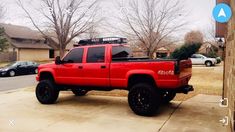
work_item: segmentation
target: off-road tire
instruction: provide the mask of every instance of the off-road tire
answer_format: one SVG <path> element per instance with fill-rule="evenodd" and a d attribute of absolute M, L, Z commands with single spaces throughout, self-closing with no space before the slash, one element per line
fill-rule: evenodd
<path fill-rule="evenodd" d="M 133 85 L 130 90 L 128 96 L 128 101 L 129 105 L 133 112 L 137 114 L 137 115 L 146 116 L 151 116 L 155 114 L 160 104 L 160 97 L 158 93 L 157 92 L 156 87 L 153 86 L 149 84 L 145 83 L 140 83 Z"/>
<path fill-rule="evenodd" d="M 84 89 L 78 88 L 74 88 L 70 90 L 74 93 L 75 96 L 82 96 L 86 95 L 88 91 Z"/>
<path fill-rule="evenodd" d="M 161 98 L 163 104 L 167 104 L 172 100 L 173 100 L 176 95 L 176 93 L 175 92 L 171 92 L 163 91 L 161 92 L 161 96 L 162 100 Z"/>
<path fill-rule="evenodd" d="M 54 83 L 52 82 L 54 81 L 47 80 L 43 80 L 39 82 L 36 88 L 36 96 L 39 102 L 43 104 L 51 104 L 55 103 L 57 99 L 59 94 L 59 90 L 57 90 Z"/>

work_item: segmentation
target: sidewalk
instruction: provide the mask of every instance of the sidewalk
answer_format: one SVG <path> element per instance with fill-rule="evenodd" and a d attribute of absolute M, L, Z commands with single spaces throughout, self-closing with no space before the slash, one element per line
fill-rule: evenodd
<path fill-rule="evenodd" d="M 161 107 L 157 115 L 153 117 L 144 117 L 135 115 L 128 106 L 127 98 L 119 97 L 96 96 L 90 95 L 83 97 L 75 97 L 69 92 L 64 92 L 60 94 L 58 102 L 52 105 L 41 105 L 36 99 L 33 90 L 24 89 L 11 92 L 0 92 L 0 131 L 15 132 L 21 131 L 28 132 L 54 131 L 59 132 L 69 131 L 71 132 L 75 131 L 84 132 L 121 132 L 119 131 L 128 132 L 155 132 L 159 131 L 164 132 L 172 131 L 199 132 L 203 132 L 226 131 L 225 127 L 224 127 L 218 122 L 225 114 L 225 109 L 219 107 L 219 101 L 220 97 L 216 96 L 199 95 L 189 100 L 182 102 L 173 101 L 170 105 Z"/>
<path fill-rule="evenodd" d="M 226 108 L 223 108 L 219 107 L 219 100 L 222 98 L 218 96 L 204 95 L 198 95 L 188 100 L 183 102 L 180 106 L 174 113 L 161 130 L 161 132 L 174 132 L 178 131 L 183 132 L 227 132 L 226 127 L 222 125 L 219 121 L 220 119 L 224 118 L 225 115 L 226 117 Z"/>

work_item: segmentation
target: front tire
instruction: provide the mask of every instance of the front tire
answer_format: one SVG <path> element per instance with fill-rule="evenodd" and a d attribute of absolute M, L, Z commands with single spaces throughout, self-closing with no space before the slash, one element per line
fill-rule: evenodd
<path fill-rule="evenodd" d="M 36 88 L 36 96 L 39 102 L 43 104 L 51 104 L 55 103 L 57 99 L 59 94 L 59 90 L 56 89 L 55 86 L 53 82 L 49 80 L 43 80 L 39 82 Z"/>
<path fill-rule="evenodd" d="M 73 88 L 72 91 L 73 92 L 75 96 L 82 96 L 86 95 L 88 91 L 84 89 L 78 88 Z"/>
<path fill-rule="evenodd" d="M 12 77 L 14 77 L 16 74 L 14 70 L 10 70 L 9 72 L 9 76 Z"/>
<path fill-rule="evenodd" d="M 144 83 L 140 83 L 135 85 L 130 89 L 130 91 L 128 95 L 128 101 L 129 105 L 133 112 L 137 114 L 137 115 L 146 116 L 151 116 L 155 114 L 160 104 L 160 97 L 157 93 L 157 91 L 155 87 L 149 84 Z"/>
<path fill-rule="evenodd" d="M 212 62 L 210 61 L 208 61 L 204 64 L 208 67 L 211 67 L 212 66 Z"/>

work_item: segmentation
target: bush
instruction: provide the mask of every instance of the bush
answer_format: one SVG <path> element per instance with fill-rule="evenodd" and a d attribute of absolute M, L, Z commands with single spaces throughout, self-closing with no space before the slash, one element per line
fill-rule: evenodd
<path fill-rule="evenodd" d="M 201 46 L 201 43 L 197 43 L 193 44 L 185 44 L 179 48 L 178 48 L 171 54 L 171 58 L 173 59 L 177 59 L 182 60 L 187 59 L 189 58 L 199 50 Z"/>
<path fill-rule="evenodd" d="M 220 64 L 222 60 L 220 59 L 222 58 L 218 57 L 215 59 L 217 60 L 217 64 Z"/>

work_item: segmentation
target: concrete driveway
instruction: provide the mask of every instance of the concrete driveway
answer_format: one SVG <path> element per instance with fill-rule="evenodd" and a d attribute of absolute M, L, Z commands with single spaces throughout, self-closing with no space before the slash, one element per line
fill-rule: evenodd
<path fill-rule="evenodd" d="M 123 97 L 116 97 L 88 95 L 83 97 L 76 97 L 69 92 L 60 93 L 59 99 L 57 103 L 52 105 L 42 105 L 36 100 L 33 89 L 23 89 L 11 92 L 0 92 L 0 132 L 16 132 L 20 131 L 27 132 L 50 132 L 54 131 L 59 132 L 69 131 L 71 132 L 75 131 L 84 132 L 146 132 L 169 131 L 167 130 L 176 131 L 200 131 L 209 130 L 206 132 L 221 131 L 226 129 L 219 123 L 219 119 L 223 116 L 223 109 L 219 108 L 218 103 L 215 99 L 218 101 L 219 97 L 213 97 L 213 102 L 201 103 L 179 102 L 172 102 L 170 105 L 161 107 L 157 115 L 153 117 L 144 117 L 136 115 L 132 112 L 128 106 L 127 98 Z M 205 96 L 197 97 L 200 101 Z M 207 122 L 211 122 L 209 126 L 207 126 Z M 210 99 L 210 96 L 205 98 Z M 195 102 L 196 100 L 191 100 Z"/>
<path fill-rule="evenodd" d="M 4 91 L 16 89 L 20 88 L 31 87 L 36 85 L 37 83 L 35 78 L 36 76 L 35 74 L 33 75 L 24 75 L 12 77 L 0 77 L 0 91 Z"/>

